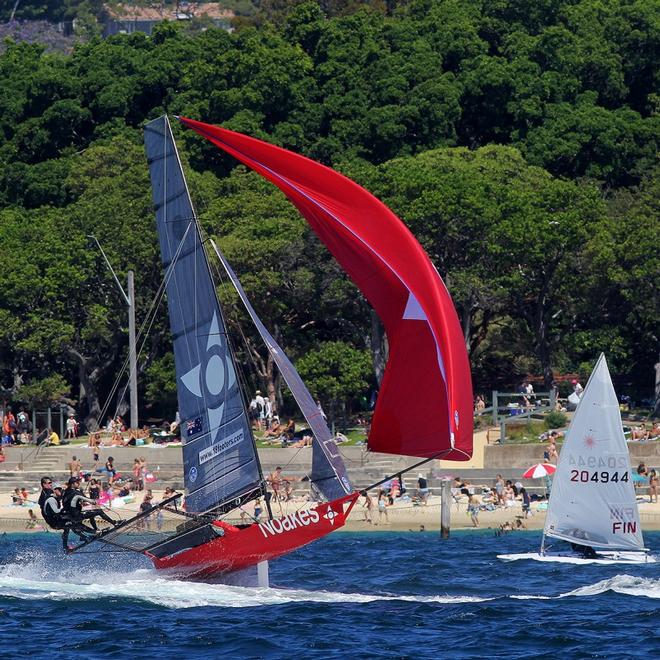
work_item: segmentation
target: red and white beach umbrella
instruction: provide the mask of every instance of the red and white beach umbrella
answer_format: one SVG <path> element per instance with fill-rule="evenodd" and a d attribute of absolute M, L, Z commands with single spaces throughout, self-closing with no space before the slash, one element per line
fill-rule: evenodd
<path fill-rule="evenodd" d="M 546 477 L 553 474 L 556 470 L 556 466 L 548 463 L 538 463 L 528 468 L 523 474 L 523 478 L 528 479 L 541 478 Z"/>

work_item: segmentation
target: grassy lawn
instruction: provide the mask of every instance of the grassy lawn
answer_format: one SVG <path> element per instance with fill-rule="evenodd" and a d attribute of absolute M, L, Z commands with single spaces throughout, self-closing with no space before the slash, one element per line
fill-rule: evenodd
<path fill-rule="evenodd" d="M 362 429 L 352 428 L 343 434 L 348 438 L 348 442 L 341 443 L 341 446 L 349 446 L 363 444 L 366 442 L 366 437 Z M 255 435 L 257 448 L 274 448 L 281 447 L 280 443 L 266 442 Z"/>
<path fill-rule="evenodd" d="M 506 434 L 506 444 L 527 444 L 539 442 L 539 435 L 547 431 L 547 425 L 542 421 L 528 421 L 527 423 L 519 424 L 507 424 L 505 432 Z"/>

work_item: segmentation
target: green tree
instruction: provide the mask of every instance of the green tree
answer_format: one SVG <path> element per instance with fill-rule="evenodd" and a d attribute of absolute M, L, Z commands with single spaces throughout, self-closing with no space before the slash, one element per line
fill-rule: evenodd
<path fill-rule="evenodd" d="M 324 342 L 316 349 L 310 351 L 297 361 L 297 368 L 301 376 L 308 386 L 313 396 L 323 402 L 330 401 L 329 414 L 331 419 L 335 419 L 335 415 L 340 411 L 342 423 L 346 426 L 346 412 L 350 410 L 350 402 L 363 396 L 369 387 L 372 368 L 370 357 L 366 351 L 357 350 L 351 346 L 342 342 Z"/>
<path fill-rule="evenodd" d="M 21 386 L 16 393 L 16 397 L 19 401 L 23 401 L 33 408 L 48 406 L 61 402 L 70 393 L 70 387 L 66 379 L 62 376 L 58 374 L 53 374 L 42 379 L 29 381 Z"/>
<path fill-rule="evenodd" d="M 590 235 L 605 211 L 596 189 L 554 179 L 542 169 L 529 166 L 515 149 L 492 146 L 473 151 L 462 149 L 429 151 L 414 157 L 390 161 L 377 168 L 366 167 L 355 173 L 406 222 L 425 248 L 445 279 L 457 305 L 467 346 L 474 353 L 488 335 L 491 325 L 509 314 L 525 323 L 536 358 L 547 380 L 551 379 L 552 347 L 557 345 L 568 318 L 562 320 L 559 313 L 572 298 L 570 285 L 577 278 L 575 270 Z"/>
<path fill-rule="evenodd" d="M 145 371 L 146 386 L 145 393 L 147 404 L 154 410 L 173 419 L 174 413 L 178 408 L 175 368 L 173 354 L 168 351 L 160 358 L 153 361 Z"/>

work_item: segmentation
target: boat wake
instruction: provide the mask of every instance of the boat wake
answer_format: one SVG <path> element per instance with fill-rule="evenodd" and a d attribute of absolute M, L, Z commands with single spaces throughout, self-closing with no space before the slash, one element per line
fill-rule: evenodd
<path fill-rule="evenodd" d="M 518 600 L 553 600 L 571 597 L 591 597 L 610 592 L 634 596 L 639 596 L 654 599 L 660 598 L 660 579 L 650 579 L 624 574 L 611 577 L 592 584 L 586 585 L 565 593 L 554 596 L 532 595 L 513 595 L 512 598 Z"/>
<path fill-rule="evenodd" d="M 91 600 L 124 598 L 143 601 L 173 609 L 197 607 L 233 607 L 237 608 L 307 602 L 335 604 L 348 603 L 366 603 L 380 601 L 404 601 L 420 603 L 442 603 L 455 604 L 487 601 L 494 599 L 471 596 L 433 595 L 403 595 L 346 593 L 297 589 L 245 587 L 184 581 L 164 578 L 152 568 L 141 568 L 122 573 L 102 568 L 87 572 L 81 571 L 79 565 L 48 566 L 45 557 L 35 557 L 33 561 L 20 562 L 0 566 L 0 597 L 9 597 L 30 600 Z"/>
<path fill-rule="evenodd" d="M 33 556 L 0 566 L 0 596 L 28 600 L 78 601 L 122 598 L 137 600 L 172 609 L 199 607 L 216 607 L 237 608 L 311 602 L 332 604 L 353 603 L 362 604 L 381 601 L 438 604 L 455 604 L 478 603 L 512 598 L 518 600 L 553 600 L 571 597 L 590 597 L 609 592 L 660 599 L 660 579 L 643 578 L 622 574 L 557 595 L 490 595 L 481 597 L 472 595 L 416 595 L 347 593 L 298 589 L 242 587 L 167 579 L 151 568 L 136 568 L 127 572 L 120 572 L 98 565 L 93 569 L 82 570 L 80 565 L 63 562 L 53 565 L 52 558 L 36 552 Z"/>

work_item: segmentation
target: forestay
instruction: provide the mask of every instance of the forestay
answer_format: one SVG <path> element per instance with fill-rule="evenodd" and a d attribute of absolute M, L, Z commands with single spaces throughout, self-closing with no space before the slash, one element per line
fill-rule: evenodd
<path fill-rule="evenodd" d="M 215 243 L 211 241 L 213 247 L 253 322 L 279 369 L 314 435 L 312 450 L 312 468 L 311 483 L 329 500 L 337 499 L 353 491 L 342 457 L 331 433 L 319 409 L 297 371 L 287 356 L 261 321 L 245 292 L 238 278 L 224 255 Z"/>
<path fill-rule="evenodd" d="M 371 450 L 428 458 L 441 456 L 454 460 L 468 460 L 472 453 L 473 410 L 469 363 L 462 331 L 451 299 L 431 260 L 405 225 L 381 202 L 359 185 L 333 170 L 307 158 L 259 140 L 224 129 L 181 117 L 182 122 L 278 186 L 297 208 L 375 310 L 383 323 L 388 337 L 389 357 L 381 384 L 368 442 Z"/>
<path fill-rule="evenodd" d="M 554 476 L 545 526 L 545 535 L 584 545 L 605 549 L 643 549 L 643 541 L 632 477 L 628 448 L 623 432 L 618 403 L 604 355 L 601 355 L 588 382 L 566 436 L 561 452 L 557 470 Z"/>
<path fill-rule="evenodd" d="M 177 388 L 183 446 L 184 482 L 187 490 L 186 509 L 191 513 L 203 512 L 261 487 L 262 476 L 244 404 L 237 381 L 235 364 L 229 347 L 224 323 L 180 161 L 167 117 L 160 117 L 145 126 L 145 144 L 150 171 L 162 260 L 166 273 L 166 287 L 175 361 Z"/>

